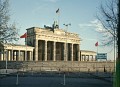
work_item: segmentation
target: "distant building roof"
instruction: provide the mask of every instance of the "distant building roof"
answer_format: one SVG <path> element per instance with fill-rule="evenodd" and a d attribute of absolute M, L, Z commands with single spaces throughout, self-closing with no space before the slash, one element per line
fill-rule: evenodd
<path fill-rule="evenodd" d="M 92 52 L 97 53 L 95 51 L 85 50 L 81 50 L 79 51 L 86 52 Z"/>
<path fill-rule="evenodd" d="M 97 53 L 98 52 L 86 50 L 80 50 L 81 54 L 95 54 L 96 56 Z"/>
<path fill-rule="evenodd" d="M 8 43 L 0 43 L 1 44 L 0 47 L 2 49 L 7 49 L 20 50 L 25 50 L 28 49 L 26 50 L 31 51 L 35 48 L 31 46 L 16 44 Z"/>
<path fill-rule="evenodd" d="M 12 46 L 18 46 L 27 47 L 25 46 L 29 47 L 33 47 L 31 46 L 19 44 L 9 43 L 2 43 L 3 46 L 7 45 Z"/>

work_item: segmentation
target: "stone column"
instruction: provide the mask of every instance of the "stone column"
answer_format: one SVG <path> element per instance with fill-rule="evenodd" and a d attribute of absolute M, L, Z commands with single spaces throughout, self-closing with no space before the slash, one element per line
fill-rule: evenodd
<path fill-rule="evenodd" d="M 22 51 L 22 61 L 25 61 L 25 51 Z"/>
<path fill-rule="evenodd" d="M 11 51 L 11 58 L 10 56 L 12 62 L 13 60 L 13 48 Z"/>
<path fill-rule="evenodd" d="M 64 45 L 64 61 L 67 61 L 67 47 L 65 46 L 67 46 L 65 42 Z"/>
<path fill-rule="evenodd" d="M 14 51 L 14 55 L 15 53 L 14 57 L 14 61 L 16 61 L 16 51 Z"/>
<path fill-rule="evenodd" d="M 77 58 L 79 62 L 80 60 L 80 47 L 78 43 L 77 48 Z"/>
<path fill-rule="evenodd" d="M 6 58 L 8 62 L 8 50 L 5 50 L 4 60 L 6 61 Z"/>
<path fill-rule="evenodd" d="M 27 61 L 27 50 L 25 50 L 25 60 L 23 61 Z M 27 48 L 26 47 L 26 49 L 27 49 Z"/>
<path fill-rule="evenodd" d="M 97 59 L 97 55 L 94 55 L 93 60 L 96 61 Z"/>
<path fill-rule="evenodd" d="M 83 55 L 81 53 L 81 61 L 83 61 Z"/>
<path fill-rule="evenodd" d="M 88 62 L 89 60 L 89 54 L 87 60 Z"/>
<path fill-rule="evenodd" d="M 14 51 L 12 49 L 11 54 L 12 54 L 11 57 L 12 61 L 14 61 Z"/>
<path fill-rule="evenodd" d="M 71 42 L 71 61 L 73 61 L 73 44 Z"/>
<path fill-rule="evenodd" d="M 80 62 L 81 60 L 81 51 L 79 52 L 80 54 Z"/>
<path fill-rule="evenodd" d="M 3 57 L 3 61 L 7 60 L 6 59 L 6 52 L 4 48 Z"/>
<path fill-rule="evenodd" d="M 86 62 L 88 57 L 87 56 L 87 55 L 85 55 L 86 57 Z"/>
<path fill-rule="evenodd" d="M 56 42 L 53 42 L 53 61 L 56 61 Z"/>
<path fill-rule="evenodd" d="M 79 56 L 81 56 L 81 60 L 79 61 L 83 61 L 82 54 Z"/>
<path fill-rule="evenodd" d="M 1 53 L 1 61 L 3 61 L 3 53 Z"/>
<path fill-rule="evenodd" d="M 47 41 L 45 41 L 45 47 L 44 56 L 44 60 L 47 61 Z"/>
<path fill-rule="evenodd" d="M 24 61 L 24 53 L 25 52 L 21 51 L 21 56 L 20 54 L 21 60 L 22 61 Z"/>
<path fill-rule="evenodd" d="M 8 61 L 10 61 L 10 51 L 8 49 L 8 55 L 7 53 L 8 57 Z"/>
<path fill-rule="evenodd" d="M 38 61 L 38 40 L 36 38 L 35 47 L 35 61 Z"/>
<path fill-rule="evenodd" d="M 91 59 L 89 60 L 93 61 L 93 55 L 91 55 Z"/>
<path fill-rule="evenodd" d="M 12 49 L 11 54 L 12 54 L 11 57 L 12 61 L 14 61 L 14 51 Z"/>
<path fill-rule="evenodd" d="M 87 55 L 85 55 L 85 61 L 87 61 Z"/>
<path fill-rule="evenodd" d="M 31 61 L 31 50 L 29 53 L 29 61 Z"/>
<path fill-rule="evenodd" d="M 18 61 L 21 61 L 20 50 L 18 50 Z"/>
<path fill-rule="evenodd" d="M 16 61 L 18 61 L 18 51 L 16 49 Z"/>
<path fill-rule="evenodd" d="M 84 61 L 86 61 L 86 55 L 84 55 Z"/>
<path fill-rule="evenodd" d="M 33 61 L 33 51 L 31 51 L 31 61 Z"/>

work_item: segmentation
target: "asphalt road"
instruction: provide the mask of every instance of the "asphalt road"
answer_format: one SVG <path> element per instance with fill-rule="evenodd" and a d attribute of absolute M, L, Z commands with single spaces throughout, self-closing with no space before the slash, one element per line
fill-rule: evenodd
<path fill-rule="evenodd" d="M 109 81 L 102 79 L 98 78 L 94 78 L 94 75 L 84 74 L 82 73 L 78 75 L 78 74 L 73 75 L 71 74 L 52 74 L 48 73 L 50 74 L 29 74 L 31 75 L 27 74 L 26 75 L 24 74 L 25 75 L 19 74 L 18 77 L 18 85 L 16 85 L 17 81 L 17 75 L 4 76 L 5 77 L 0 78 L 0 87 L 111 87 L 113 86 L 111 81 Z"/>

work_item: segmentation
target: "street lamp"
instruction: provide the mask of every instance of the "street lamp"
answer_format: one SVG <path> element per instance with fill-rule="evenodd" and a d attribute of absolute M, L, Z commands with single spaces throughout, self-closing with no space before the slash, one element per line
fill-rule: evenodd
<path fill-rule="evenodd" d="M 68 35 L 67 34 L 68 26 L 71 26 L 71 23 L 67 24 L 62 24 L 66 27 L 65 30 L 66 41 L 65 48 L 65 60 L 66 62 L 68 58 L 67 54 L 68 50 L 68 45 L 67 41 L 68 37 L 67 38 Z M 64 74 L 64 80 L 63 85 L 66 85 L 66 79 L 65 81 L 66 76 L 65 78 L 65 71 Z M 64 67 L 65 69 L 65 66 Z"/>
<path fill-rule="evenodd" d="M 66 27 L 65 30 L 66 41 L 65 50 L 65 57 L 67 62 L 67 57 L 68 59 L 67 55 L 68 47 L 67 40 L 68 38 L 67 37 L 68 35 L 67 34 L 68 26 L 71 26 L 71 23 L 67 24 L 62 24 Z"/>

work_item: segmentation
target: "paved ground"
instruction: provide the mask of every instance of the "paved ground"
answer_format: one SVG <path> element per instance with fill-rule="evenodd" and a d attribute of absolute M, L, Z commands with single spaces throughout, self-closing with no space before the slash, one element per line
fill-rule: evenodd
<path fill-rule="evenodd" d="M 61 74 L 57 73 L 52 73 L 48 72 L 50 73 L 26 73 L 22 74 L 24 73 L 19 73 L 18 78 L 18 85 L 16 85 L 17 80 L 17 76 L 16 74 L 6 75 L 8 76 L 2 75 L 1 74 L 0 83 L 0 87 L 112 87 L 112 82 L 110 77 L 106 75 L 106 77 L 104 74 L 104 77 L 100 77 L 96 76 L 96 74 L 80 73 L 59 73 Z"/>

